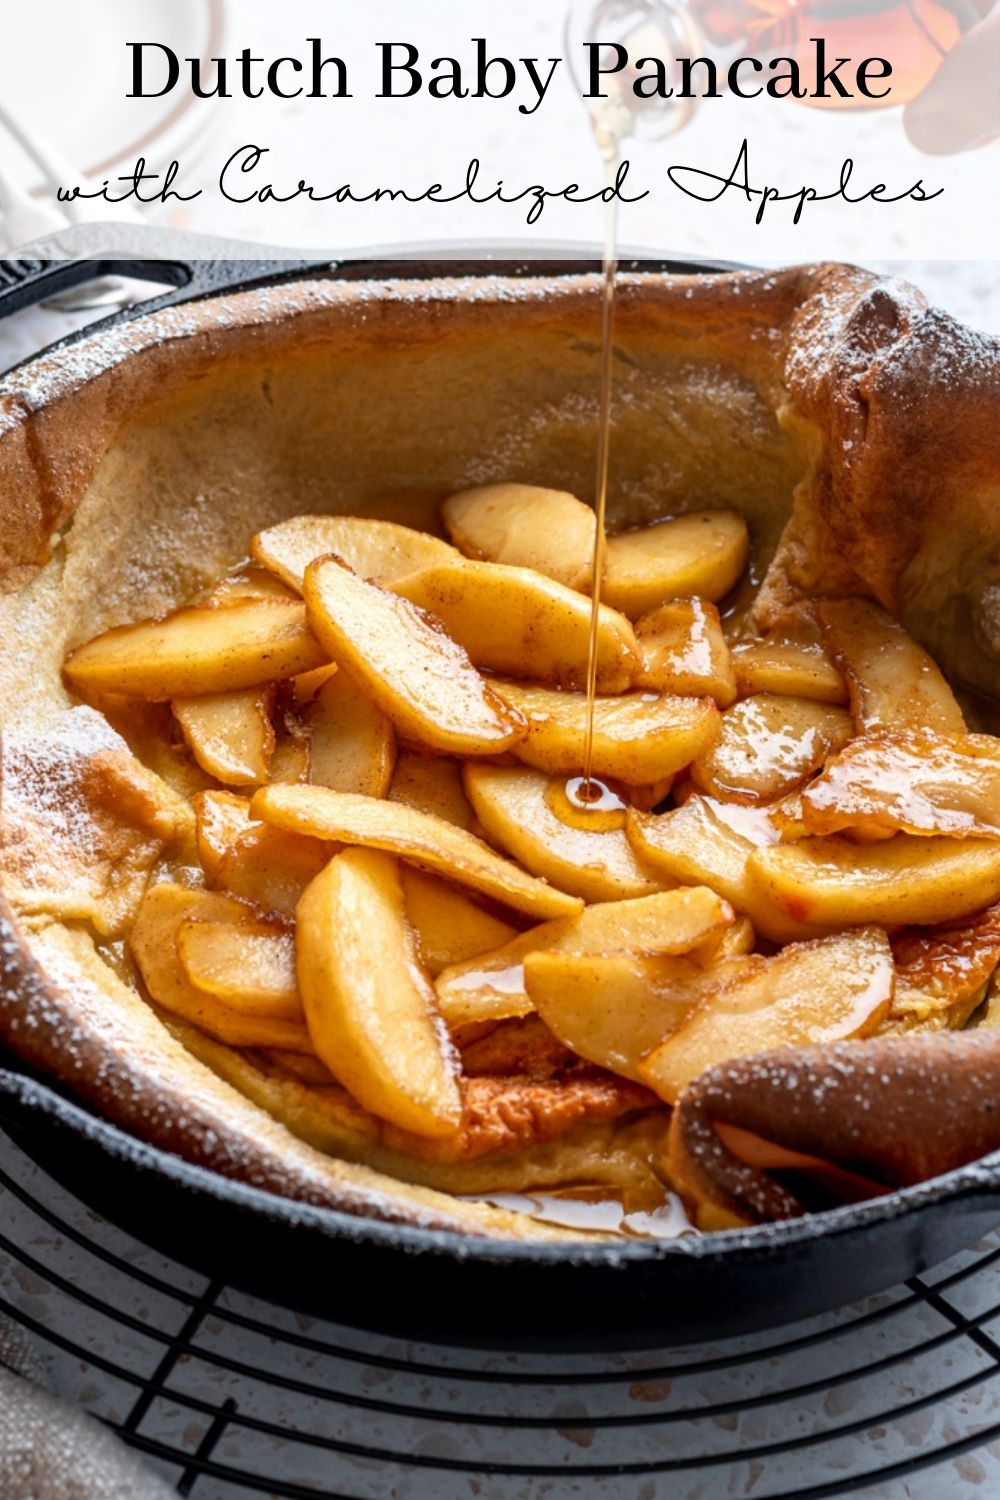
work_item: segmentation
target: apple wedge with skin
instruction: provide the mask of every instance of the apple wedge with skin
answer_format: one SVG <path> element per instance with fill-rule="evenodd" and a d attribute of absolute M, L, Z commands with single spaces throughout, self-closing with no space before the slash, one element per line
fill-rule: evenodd
<path fill-rule="evenodd" d="M 884 730 L 931 731 L 949 736 L 966 733 L 965 719 L 951 689 L 936 663 L 886 611 L 868 599 L 819 600 L 816 609 L 827 649 L 846 678 L 857 733 Z"/>
<path fill-rule="evenodd" d="M 519 678 L 529 678 L 572 689 L 586 689 L 592 605 L 587 597 L 531 569 L 463 559 L 454 563 L 436 565 L 398 581 L 394 591 L 440 619 L 451 637 L 460 643 L 477 667 Z M 597 692 L 611 694 L 627 691 L 639 667 L 639 654 L 632 625 L 622 615 L 602 604 L 599 612 L 597 642 Z"/>
<path fill-rule="evenodd" d="M 801 794 L 801 816 L 808 833 L 822 835 L 860 829 L 865 835 L 890 835 L 896 832 L 950 835 L 956 837 L 1000 837 L 1000 740 L 992 736 L 972 734 L 952 737 L 916 732 L 908 734 L 886 733 L 864 735 L 845 748 Z"/>
<path fill-rule="evenodd" d="M 260 1015 L 302 1022 L 303 1013 L 296 982 L 294 936 L 290 929 L 273 922 L 256 920 L 239 924 L 188 919 L 180 924 L 177 935 L 177 950 L 185 977 L 197 990 L 246 1015 Z"/>
<path fill-rule="evenodd" d="M 308 625 L 303 604 L 245 597 L 230 603 L 182 608 L 160 620 L 116 627 L 75 650 L 66 660 L 64 674 L 79 695 L 116 693 L 155 701 L 236 691 L 286 679 L 321 665 L 329 658 Z"/>
<path fill-rule="evenodd" d="M 461 756 L 502 753 L 518 742 L 527 730 L 523 718 L 501 701 L 473 666 L 465 650 L 453 640 L 439 623 L 407 599 L 358 577 L 334 558 L 324 558 L 308 565 L 303 588 L 309 619 L 325 649 L 370 700 L 392 722 L 401 735 L 436 750 Z"/>
<path fill-rule="evenodd" d="M 583 902 L 537 879 L 497 853 L 477 837 L 436 816 L 384 800 L 334 792 L 325 788 L 298 786 L 273 786 L 262 789 L 251 803 L 251 815 L 284 832 L 337 843 L 362 846 L 394 854 L 417 867 L 455 882 L 538 920 L 577 913 Z"/>
<path fill-rule="evenodd" d="M 297 593 L 301 593 L 307 566 L 321 557 L 336 555 L 357 575 L 386 587 L 408 574 L 438 562 L 454 560 L 460 555 L 444 540 L 390 521 L 353 516 L 307 515 L 286 520 L 255 535 L 251 542 L 251 556 Z"/>
<path fill-rule="evenodd" d="M 613 608 L 635 621 L 669 600 L 699 597 L 715 603 L 730 591 L 738 581 L 746 564 L 749 545 L 747 526 L 743 516 L 733 511 L 714 510 L 678 516 L 608 538 L 602 597 Z"/>
<path fill-rule="evenodd" d="M 720 715 L 712 699 L 635 692 L 613 697 L 598 697 L 594 705 L 592 772 L 598 777 L 608 777 L 631 785 L 645 786 L 669 777 L 709 751 L 720 734 Z M 504 679 L 493 679 L 491 685 L 504 701 L 523 715 L 528 725 L 527 737 L 515 747 L 514 754 L 527 764 L 555 776 L 579 775 L 582 769 L 587 718 L 587 695 Z"/>
<path fill-rule="evenodd" d="M 398 864 L 392 856 L 372 849 L 350 849 L 336 856 L 302 895 L 297 911 L 296 946 L 298 980 L 309 1031 L 317 1056 L 364 1107 L 400 1128 L 425 1136 L 449 1135 L 459 1127 L 463 1110 L 456 1057 L 435 1008 L 434 990 L 418 959 L 415 936 L 407 921 Z"/>
<path fill-rule="evenodd" d="M 245 903 L 231 896 L 160 882 L 148 888 L 129 936 L 129 947 L 152 1001 L 234 1048 L 273 1047 L 295 1052 L 312 1052 L 312 1044 L 301 1016 L 297 1019 L 259 1013 L 245 1013 L 192 984 L 183 966 L 178 946 L 179 931 L 189 922 L 229 923 L 238 933 L 243 923 L 254 924 L 260 915 Z"/>
<path fill-rule="evenodd" d="M 735 1058 L 783 1047 L 805 1046 L 870 1035 L 888 1013 L 893 994 L 894 964 L 886 933 L 879 927 L 871 926 L 813 941 L 789 945 L 773 957 L 752 955 L 723 964 L 709 974 L 710 982 L 679 1027 L 639 1063 L 638 1075 L 672 1105 L 688 1084 L 712 1067 Z"/>
<path fill-rule="evenodd" d="M 194 698 L 174 698 L 172 709 L 194 758 L 207 773 L 228 786 L 257 786 L 267 779 L 270 760 L 275 747 L 275 735 L 270 716 L 274 690 L 252 689 Z"/>
<path fill-rule="evenodd" d="M 721 731 L 715 743 L 692 762 L 691 777 L 701 789 L 716 798 L 748 803 L 770 802 L 797 789 L 836 752 L 846 746 L 854 733 L 851 715 L 842 708 L 809 699 L 761 694 L 740 700 L 721 715 Z"/>
<path fill-rule="evenodd" d="M 753 916 L 753 901 L 762 898 L 794 920 L 842 929 L 875 921 L 886 926 L 933 925 L 970 916 L 992 905 L 1000 896 L 1000 840 L 929 837 L 900 833 L 888 840 L 865 846 L 843 837 L 807 838 L 754 851 L 747 862 L 746 877 L 752 900 L 745 909 Z"/>
<path fill-rule="evenodd" d="M 518 483 L 502 483 L 465 490 L 447 499 L 441 509 L 441 520 L 455 545 L 468 558 L 533 569 L 572 589 L 589 592 L 595 547 L 596 519 L 594 510 L 567 492 Z"/>
<path fill-rule="evenodd" d="M 718 610 L 710 601 L 694 598 L 668 601 L 637 620 L 635 628 L 642 664 L 635 686 L 649 690 L 697 697 L 710 696 L 719 708 L 727 708 L 737 697 L 737 686 L 731 653 L 724 637 Z"/>
<path fill-rule="evenodd" d="M 396 761 L 396 741 L 391 722 L 346 673 L 339 673 L 320 688 L 304 718 L 309 738 L 309 764 L 307 776 L 310 783 L 339 791 L 379 797 L 385 796 L 391 783 Z"/>
<path fill-rule="evenodd" d="M 493 951 L 480 953 L 439 973 L 436 985 L 440 1010 L 449 1026 L 508 1018 L 529 1013 L 533 1006 L 525 986 L 524 963 L 528 955 L 541 951 L 625 955 L 633 959 L 698 952 L 711 943 L 714 947 L 735 924 L 731 907 L 706 887 L 663 892 L 629 901 L 603 903 L 587 907 L 577 916 L 545 923 L 515 937 Z"/>
<path fill-rule="evenodd" d="M 570 804 L 562 781 L 530 768 L 496 766 L 469 762 L 462 772 L 466 793 L 488 838 L 533 874 L 572 895 L 590 902 L 617 901 L 647 895 L 677 882 L 661 880 L 641 865 L 625 836 L 625 810 L 607 813 L 581 812 Z"/>

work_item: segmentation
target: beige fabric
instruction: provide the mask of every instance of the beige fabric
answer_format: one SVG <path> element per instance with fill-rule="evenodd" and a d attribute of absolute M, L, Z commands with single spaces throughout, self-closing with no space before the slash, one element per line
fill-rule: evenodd
<path fill-rule="evenodd" d="M 109 1431 L 84 1412 L 54 1396 L 41 1384 L 43 1367 L 38 1355 L 22 1331 L 9 1321 L 0 1319 L 0 1494 L 10 1500 L 140 1500 L 167 1500 L 176 1493 Z"/>

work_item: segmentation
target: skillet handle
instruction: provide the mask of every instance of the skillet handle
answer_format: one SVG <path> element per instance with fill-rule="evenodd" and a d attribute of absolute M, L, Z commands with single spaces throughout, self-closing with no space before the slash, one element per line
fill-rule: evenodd
<path fill-rule="evenodd" d="M 9 258 L 0 260 L 0 319 L 27 308 L 35 306 L 53 296 L 106 277 L 127 277 L 166 284 L 175 289 L 186 288 L 198 280 L 199 264 L 183 261 L 154 261 L 105 259 L 83 260 L 41 260 Z"/>

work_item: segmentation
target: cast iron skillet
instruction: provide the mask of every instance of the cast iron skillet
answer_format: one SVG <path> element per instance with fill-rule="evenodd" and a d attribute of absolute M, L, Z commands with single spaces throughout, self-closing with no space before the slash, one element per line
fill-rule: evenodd
<path fill-rule="evenodd" d="M 140 1142 L 75 1103 L 50 1082 L 29 1074 L 17 1060 L 0 1053 L 0 1124 L 50 1174 L 109 1221 L 205 1274 L 303 1312 L 423 1341 L 552 1351 L 651 1347 L 739 1334 L 817 1314 L 893 1285 L 965 1248 L 1000 1221 L 1000 1153 L 916 1187 L 785 1223 L 703 1237 L 574 1245 L 501 1243 L 384 1224 L 298 1204 L 243 1186 Z M 181 301 L 310 276 L 375 279 L 440 275 L 439 262 L 189 262 L 177 261 L 0 261 L 0 317 L 100 275 L 127 275 L 169 284 L 174 290 L 86 329 L 87 333 Z M 452 274 L 579 274 L 590 267 L 578 261 L 533 263 L 504 257 L 449 265 Z M 643 260 L 627 269 L 711 273 L 731 266 Z"/>

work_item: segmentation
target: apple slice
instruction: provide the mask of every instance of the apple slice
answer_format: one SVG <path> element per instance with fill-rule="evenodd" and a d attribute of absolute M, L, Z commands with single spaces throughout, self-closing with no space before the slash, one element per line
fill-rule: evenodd
<path fill-rule="evenodd" d="M 875 922 L 888 926 L 934 924 L 970 916 L 1000 899 L 1000 843 L 993 839 L 962 839 L 899 834 L 889 840 L 865 846 L 842 837 L 809 838 L 753 851 L 745 875 L 755 897 L 762 897 L 797 921 L 841 928 Z"/>
<path fill-rule="evenodd" d="M 730 652 L 723 635 L 719 614 L 714 604 L 698 598 L 674 600 L 661 605 L 639 619 L 634 627 L 643 665 L 635 686 L 662 692 L 700 697 L 711 696 L 720 708 L 728 707 L 737 697 L 736 677 Z"/>
<path fill-rule="evenodd" d="M 149 887 L 128 937 L 129 946 L 149 995 L 159 1005 L 233 1047 L 273 1047 L 295 1052 L 312 1052 L 312 1045 L 302 1020 L 244 1012 L 193 986 L 181 962 L 178 946 L 179 930 L 187 923 L 228 923 L 238 933 L 243 923 L 253 924 L 258 914 L 245 903 L 229 896 L 162 882 Z"/>
<path fill-rule="evenodd" d="M 662 889 L 665 883 L 641 867 L 625 836 L 625 810 L 608 814 L 575 810 L 566 797 L 562 782 L 529 768 L 511 768 L 469 763 L 462 772 L 466 793 L 488 838 L 533 873 L 574 896 L 594 902 L 630 899 Z"/>
<path fill-rule="evenodd" d="M 82 695 L 116 693 L 158 701 L 182 697 L 236 691 L 287 678 L 321 665 L 328 656 L 309 628 L 303 604 L 250 597 L 217 606 L 194 606 L 179 610 L 160 621 L 149 621 L 114 628 L 72 652 L 63 667 L 69 684 Z"/>
<path fill-rule="evenodd" d="M 444 969 L 495 949 L 516 937 L 518 929 L 488 911 L 456 887 L 446 881 L 404 865 L 401 870 L 407 917 L 416 934 L 421 961 L 433 979 Z"/>
<path fill-rule="evenodd" d="M 772 942 L 817 936 L 817 928 L 776 901 L 749 876 L 749 861 L 760 845 L 775 842 L 780 836 L 766 810 L 723 804 L 694 793 L 676 810 L 658 815 L 629 811 L 626 835 L 648 869 L 656 871 L 662 879 L 707 886 L 753 920 L 754 927 Z"/>
<path fill-rule="evenodd" d="M 537 679 L 568 688 L 586 688 L 592 604 L 585 596 L 531 569 L 463 560 L 426 569 L 396 583 L 396 592 L 439 618 L 451 636 L 463 646 L 476 666 L 514 677 Z M 622 615 L 602 604 L 599 614 L 597 645 L 597 691 L 603 693 L 618 693 L 627 690 L 640 666 L 633 628 Z"/>
<path fill-rule="evenodd" d="M 523 719 L 505 706 L 470 663 L 466 652 L 421 610 L 408 601 L 354 575 L 334 559 L 322 559 L 307 568 L 304 589 L 309 618 L 327 650 L 403 736 L 442 751 L 461 755 L 494 754 L 508 749 L 522 737 L 526 728 Z"/>
<path fill-rule="evenodd" d="M 469 558 L 533 569 L 572 589 L 589 591 L 595 550 L 596 518 L 593 510 L 568 492 L 515 483 L 500 483 L 464 491 L 449 498 L 441 508 L 441 520 L 456 546 Z"/>
<path fill-rule="evenodd" d="M 639 1083 L 647 1082 L 639 1061 L 682 1024 L 712 981 L 708 972 L 688 959 L 677 957 L 650 958 L 637 955 L 539 951 L 524 956 L 525 989 L 534 1007 L 552 1033 L 579 1056 Z"/>
<path fill-rule="evenodd" d="M 744 697 L 760 694 L 772 694 L 838 705 L 848 704 L 848 691 L 844 679 L 821 642 L 802 640 L 776 635 L 769 635 L 761 639 L 734 646 L 732 656 L 739 696 Z"/>
<path fill-rule="evenodd" d="M 742 515 L 732 511 L 715 510 L 683 515 L 608 538 L 602 596 L 608 604 L 635 621 L 669 600 L 696 597 L 717 602 L 737 584 L 746 564 L 749 543 L 746 523 Z"/>
<path fill-rule="evenodd" d="M 713 746 L 720 732 L 720 716 L 712 699 L 633 693 L 595 699 L 592 773 L 642 787 L 675 774 Z M 528 725 L 527 737 L 514 749 L 519 760 L 553 775 L 571 776 L 582 773 L 587 704 L 586 695 L 496 678 L 491 684 L 504 701 L 523 715 Z"/>
<path fill-rule="evenodd" d="M 731 908 L 706 887 L 665 892 L 633 900 L 603 903 L 585 908 L 578 916 L 545 923 L 513 938 L 501 947 L 452 966 L 440 974 L 436 985 L 441 1012 L 450 1026 L 527 1014 L 532 1008 L 525 986 L 523 963 L 528 954 L 540 951 L 599 954 L 623 954 L 634 958 L 691 953 L 700 961 L 709 946 L 717 947 L 722 935 L 735 925 Z"/>
<path fill-rule="evenodd" d="M 452 759 L 404 752 L 399 755 L 388 795 L 390 800 L 442 818 L 460 828 L 472 831 L 475 817 L 462 785 L 460 765 Z"/>
<path fill-rule="evenodd" d="M 292 696 L 295 708 L 302 710 L 313 702 L 321 689 L 338 671 L 336 663 L 328 663 L 323 666 L 298 675 L 291 680 Z"/>
<path fill-rule="evenodd" d="M 884 609 L 869 600 L 854 599 L 822 600 L 816 606 L 826 645 L 847 679 L 852 713 L 857 731 L 897 730 L 902 732 L 927 730 L 948 736 L 966 733 L 965 720 L 952 692 L 935 662 Z"/>
<path fill-rule="evenodd" d="M 177 932 L 177 949 L 184 976 L 194 988 L 245 1015 L 270 1017 L 302 1022 L 303 1014 L 296 983 L 294 934 L 278 923 L 255 920 L 236 923 L 189 918 L 181 922 Z"/>
<path fill-rule="evenodd" d="M 210 775 L 227 785 L 242 786 L 259 784 L 267 779 L 269 763 L 276 742 L 270 715 L 273 704 L 273 691 L 259 688 L 195 698 L 175 698 L 171 707 L 195 760 Z"/>
<path fill-rule="evenodd" d="M 809 942 L 789 945 L 774 957 L 748 956 L 720 966 L 711 985 L 680 1026 L 639 1064 L 638 1074 L 669 1103 L 675 1103 L 687 1085 L 711 1067 L 735 1058 L 784 1047 L 804 1046 L 870 1035 L 888 1012 L 893 992 L 894 975 L 892 955 L 883 929 L 871 926 Z"/>
<path fill-rule="evenodd" d="M 415 865 L 539 919 L 572 914 L 580 909 L 580 901 L 529 875 L 510 861 L 503 859 L 478 838 L 440 818 L 387 801 L 334 792 L 322 787 L 268 787 L 259 791 L 251 805 L 252 815 L 286 832 L 339 843 L 364 846 L 393 853 Z"/>
<path fill-rule="evenodd" d="M 297 911 L 297 973 L 310 1035 L 319 1058 L 364 1107 L 401 1128 L 423 1136 L 448 1135 L 458 1129 L 463 1113 L 455 1056 L 435 1009 L 434 991 L 418 960 L 414 935 L 407 921 L 397 860 L 373 849 L 350 849 L 335 857 L 304 893 Z"/>
<path fill-rule="evenodd" d="M 195 798 L 198 854 L 208 883 L 225 889 L 266 911 L 292 917 L 303 890 L 328 862 L 336 847 L 281 831 L 251 817 L 249 801 L 232 794 L 206 791 Z"/>
<path fill-rule="evenodd" d="M 309 736 L 309 756 L 308 779 L 312 784 L 374 797 L 385 797 L 391 783 L 396 757 L 395 735 L 390 721 L 345 673 L 339 673 L 320 688 L 305 721 Z"/>
<path fill-rule="evenodd" d="M 453 560 L 458 557 L 457 551 L 441 538 L 388 521 L 350 516 L 306 515 L 289 519 L 259 533 L 251 541 L 251 555 L 296 592 L 301 592 L 307 567 L 316 559 L 333 554 L 337 556 L 356 574 L 386 587 L 410 573 L 438 562 Z"/>
<path fill-rule="evenodd" d="M 226 605 L 247 599 L 295 602 L 297 592 L 288 588 L 272 573 L 262 567 L 245 566 L 239 570 L 220 580 L 211 590 L 205 602 L 214 605 Z"/>
<path fill-rule="evenodd" d="M 830 761 L 823 772 L 801 794 L 801 817 L 809 833 L 826 834 L 849 830 L 872 834 L 890 834 L 901 830 L 913 834 L 1000 837 L 1000 740 L 990 735 L 965 735 L 947 738 L 927 733 L 895 734 L 883 733 L 863 736 Z"/>
<path fill-rule="evenodd" d="M 843 709 L 809 699 L 760 694 L 739 701 L 721 715 L 721 736 L 691 766 L 691 778 L 704 791 L 719 799 L 755 803 L 771 801 L 796 790 L 834 753 L 846 745 L 854 734 L 851 716 Z"/>

